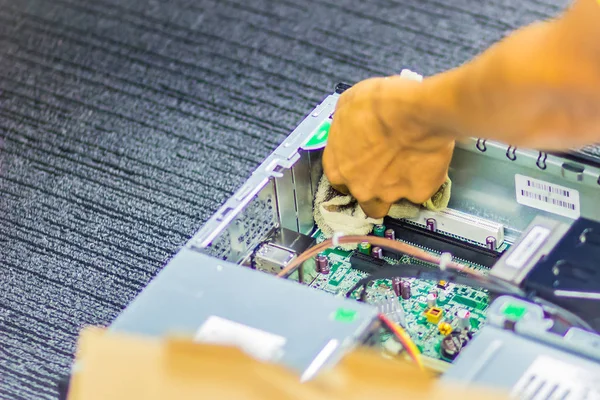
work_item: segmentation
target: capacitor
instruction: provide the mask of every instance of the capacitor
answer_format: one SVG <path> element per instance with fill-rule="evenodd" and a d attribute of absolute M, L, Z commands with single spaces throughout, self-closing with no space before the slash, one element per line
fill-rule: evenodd
<path fill-rule="evenodd" d="M 452 333 L 444 337 L 441 342 L 440 349 L 441 355 L 447 359 L 454 360 L 458 355 L 462 349 L 464 343 L 460 336 L 460 334 L 456 332 L 452 332 Z"/>
<path fill-rule="evenodd" d="M 437 302 L 437 295 L 434 293 L 429 293 L 426 298 L 427 305 L 428 307 L 432 307 L 436 306 Z"/>
<path fill-rule="evenodd" d="M 392 279 L 392 288 L 397 297 L 402 295 L 402 282 L 401 278 L 397 277 L 396 277 Z"/>
<path fill-rule="evenodd" d="M 406 281 L 403 281 L 401 284 L 401 295 L 403 299 L 410 299 L 411 297 L 411 286 L 410 282 Z"/>
<path fill-rule="evenodd" d="M 437 230 L 437 223 L 435 219 L 433 218 L 428 218 L 426 221 L 426 229 L 431 230 L 429 231 L 436 232 Z"/>
<path fill-rule="evenodd" d="M 471 328 L 470 312 L 468 310 L 464 309 L 459 309 L 456 314 L 458 321 L 458 325 L 461 329 L 470 330 Z"/>
<path fill-rule="evenodd" d="M 328 262 L 327 264 L 326 264 L 322 267 L 320 272 L 323 274 L 329 274 L 330 272 L 330 266 Z"/>
<path fill-rule="evenodd" d="M 378 259 L 382 259 L 383 257 L 383 252 L 382 248 L 378 247 L 373 247 L 371 251 L 372 258 L 373 257 Z"/>
<path fill-rule="evenodd" d="M 373 234 L 376 236 L 380 237 L 384 237 L 385 235 L 386 228 L 385 225 L 379 224 L 378 224 L 374 226 L 373 230 Z"/>
<path fill-rule="evenodd" d="M 386 229 L 384 233 L 384 237 L 388 239 L 395 240 L 395 231 L 392 229 Z"/>
<path fill-rule="evenodd" d="M 330 266 L 328 266 L 328 259 L 325 255 L 325 254 L 320 253 L 322 254 L 318 254 L 316 260 L 317 272 L 323 273 L 322 271 Z"/>
<path fill-rule="evenodd" d="M 495 238 L 490 236 L 486 238 L 486 246 L 491 250 L 496 250 L 497 248 L 497 243 Z"/>
<path fill-rule="evenodd" d="M 371 254 L 371 244 L 368 242 L 360 242 L 358 246 L 358 250 L 359 252 L 364 254 L 369 255 Z"/>

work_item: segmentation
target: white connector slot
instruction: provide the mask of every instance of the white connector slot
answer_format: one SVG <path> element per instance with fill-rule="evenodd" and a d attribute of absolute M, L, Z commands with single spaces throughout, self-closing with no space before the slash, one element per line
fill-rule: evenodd
<path fill-rule="evenodd" d="M 451 236 L 482 246 L 495 250 L 504 243 L 504 227 L 502 224 L 487 220 L 454 210 L 448 209 L 438 212 L 422 209 L 417 217 L 404 220 L 407 222 L 432 231 Z"/>

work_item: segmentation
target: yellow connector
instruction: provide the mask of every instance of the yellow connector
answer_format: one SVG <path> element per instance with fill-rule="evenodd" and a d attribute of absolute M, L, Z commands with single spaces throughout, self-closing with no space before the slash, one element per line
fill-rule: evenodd
<path fill-rule="evenodd" d="M 446 289 L 448 286 L 448 282 L 444 280 L 440 280 L 437 285 L 438 288 L 442 289 Z"/>
<path fill-rule="evenodd" d="M 441 308 L 437 307 L 431 307 L 425 311 L 425 314 L 427 321 L 433 324 L 437 325 L 440 321 L 441 320 L 443 315 L 443 311 Z"/>
<path fill-rule="evenodd" d="M 445 336 L 449 335 L 453 330 L 452 326 L 448 323 L 446 322 L 442 322 L 438 324 L 438 328 L 440 333 Z"/>

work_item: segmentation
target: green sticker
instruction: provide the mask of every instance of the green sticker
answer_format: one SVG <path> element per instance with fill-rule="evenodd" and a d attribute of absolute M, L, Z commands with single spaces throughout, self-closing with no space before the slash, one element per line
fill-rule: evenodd
<path fill-rule="evenodd" d="M 526 307 L 517 304 L 511 303 L 507 303 L 504 307 L 502 311 L 505 317 L 512 320 L 516 321 L 521 319 L 527 312 L 527 311 Z"/>
<path fill-rule="evenodd" d="M 329 131 L 331 124 L 331 120 L 327 119 L 319 126 L 308 141 L 302 148 L 306 150 L 315 150 L 319 149 L 324 148 L 327 142 Z"/>
<path fill-rule="evenodd" d="M 352 322 L 356 319 L 357 315 L 357 311 L 352 309 L 342 308 L 338 308 L 335 313 L 334 316 L 334 320 L 340 322 Z"/>

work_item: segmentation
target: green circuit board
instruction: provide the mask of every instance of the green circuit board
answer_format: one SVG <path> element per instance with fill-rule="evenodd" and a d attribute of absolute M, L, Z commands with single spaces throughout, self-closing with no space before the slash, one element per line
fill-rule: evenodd
<path fill-rule="evenodd" d="M 445 289 L 439 288 L 437 282 L 413 279 L 405 279 L 411 283 L 411 296 L 408 300 L 396 296 L 392 289 L 391 280 L 376 280 L 369 284 L 367 302 L 375 304 L 392 300 L 398 301 L 404 312 L 406 330 L 424 356 L 446 361 L 440 352 L 440 346 L 444 335 L 440 333 L 437 325 L 441 322 L 448 322 L 454 330 L 458 328 L 456 314 L 461 308 L 470 311 L 471 321 L 471 330 L 475 335 L 485 322 L 488 303 L 488 295 L 487 291 L 466 286 L 448 283 Z M 328 259 L 330 268 L 329 274 L 323 274 L 319 273 L 309 286 L 339 296 L 343 296 L 361 279 L 368 275 L 351 267 L 350 259 L 352 252 L 339 249 L 330 249 L 324 252 Z M 429 308 L 425 297 L 433 290 L 437 293 L 437 307 L 441 309 L 443 313 L 439 323 L 433 323 L 428 320 L 425 314 Z M 399 260 L 385 259 L 392 264 L 428 264 L 408 256 L 404 256 Z M 466 260 L 460 260 L 465 264 L 484 273 L 488 272 L 488 268 L 471 263 Z M 318 230 L 313 236 L 320 242 L 325 239 Z M 356 299 L 361 294 L 358 289 L 351 297 Z M 440 255 L 429 249 L 423 249 L 433 254 Z M 432 264 L 431 268 L 438 268 Z"/>

